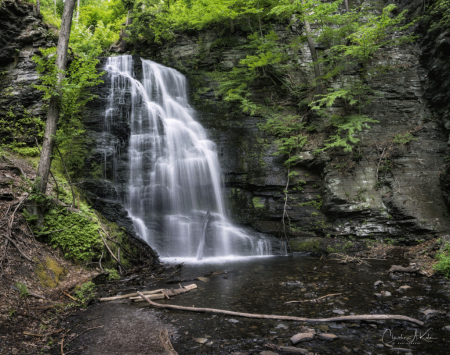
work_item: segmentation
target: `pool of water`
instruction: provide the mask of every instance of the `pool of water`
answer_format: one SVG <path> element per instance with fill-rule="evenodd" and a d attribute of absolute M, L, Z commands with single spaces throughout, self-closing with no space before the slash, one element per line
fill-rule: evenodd
<path fill-rule="evenodd" d="M 221 271 L 226 273 L 211 277 L 209 282 L 193 281 L 181 283 L 185 285 L 195 283 L 198 289 L 168 300 L 160 300 L 156 302 L 186 306 L 205 307 L 250 313 L 287 315 L 314 318 L 326 318 L 341 315 L 364 314 L 399 314 L 426 321 L 423 327 L 401 321 L 366 321 L 319 323 L 305 323 L 286 321 L 250 319 L 226 316 L 169 310 L 159 310 L 161 317 L 175 325 L 178 329 L 173 339 L 173 345 L 179 354 L 231 354 L 235 352 L 258 354 L 265 349 L 265 343 L 280 346 L 291 345 L 289 339 L 305 327 L 312 328 L 318 333 L 329 333 L 337 335 L 338 339 L 331 342 L 317 339 L 296 345 L 318 354 L 344 354 L 348 353 L 367 354 L 392 354 L 392 348 L 409 349 L 412 354 L 449 354 L 450 334 L 442 328 L 450 323 L 450 305 L 449 300 L 450 284 L 447 280 L 404 274 L 391 276 L 386 273 L 392 264 L 399 264 L 399 261 L 367 260 L 372 267 L 353 264 L 340 264 L 336 261 L 321 262 L 317 257 L 265 257 L 263 258 L 239 259 L 226 262 L 210 260 L 199 264 L 186 262 L 174 278 L 190 278 L 204 275 L 212 271 Z M 287 301 L 312 299 L 335 293 L 343 293 L 318 302 L 286 304 Z M 150 284 L 148 289 L 170 286 L 164 282 Z M 382 291 L 389 291 L 391 296 L 376 296 Z M 425 310 L 440 311 L 426 317 Z M 383 281 L 382 285 L 374 286 L 375 281 Z M 411 286 L 404 291 L 399 286 Z M 197 342 L 199 338 L 203 339 L 204 345 Z M 171 259 L 172 264 L 182 260 Z M 142 302 L 135 307 L 144 307 Z"/>

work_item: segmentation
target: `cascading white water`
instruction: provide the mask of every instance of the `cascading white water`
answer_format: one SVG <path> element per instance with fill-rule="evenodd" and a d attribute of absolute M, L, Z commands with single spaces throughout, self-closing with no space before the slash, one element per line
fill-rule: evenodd
<path fill-rule="evenodd" d="M 124 202 L 138 234 L 163 256 L 197 258 L 239 255 L 243 256 L 272 254 L 271 243 L 264 235 L 252 236 L 229 223 L 225 217 L 218 158 L 214 143 L 208 139 L 204 129 L 194 118 L 195 112 L 187 103 L 187 80 L 181 73 L 151 61 L 142 59 L 142 77 L 140 81 L 136 79 L 133 70 L 133 59 L 130 55 L 107 58 L 106 68 L 111 80 L 111 89 L 105 116 L 105 130 L 114 121 L 114 117 L 117 112 L 117 105 L 130 99 L 129 118 L 131 129 L 128 154 L 130 173 Z M 204 223 L 208 211 L 210 211 L 210 223 Z M 202 229 L 205 224 L 206 233 L 202 236 Z"/>

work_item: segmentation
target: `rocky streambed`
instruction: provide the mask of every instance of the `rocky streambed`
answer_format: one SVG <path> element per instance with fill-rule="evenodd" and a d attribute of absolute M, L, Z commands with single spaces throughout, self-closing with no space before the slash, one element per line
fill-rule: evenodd
<path fill-rule="evenodd" d="M 72 354 L 141 354 L 166 353 L 156 340 L 161 330 L 168 329 L 174 347 L 178 354 L 282 354 L 286 353 L 343 354 L 390 354 L 394 352 L 417 354 L 448 354 L 450 315 L 450 281 L 435 277 L 427 278 L 414 273 L 387 273 L 392 265 L 407 265 L 406 260 L 365 260 L 371 265 L 341 264 L 334 260 L 325 261 L 311 257 L 263 257 L 220 263 L 185 264 L 174 272 L 172 279 L 191 279 L 217 270 L 223 273 L 198 280 L 179 283 L 185 285 L 196 283 L 197 289 L 169 300 L 159 300 L 155 302 L 185 306 L 204 307 L 252 313 L 286 315 L 314 318 L 327 318 L 341 315 L 380 314 L 395 314 L 408 316 L 424 321 L 423 327 L 404 321 L 364 321 L 309 323 L 245 318 L 150 308 L 144 302 L 131 304 L 128 299 L 96 304 L 68 319 L 68 323 L 73 325 L 90 322 L 86 327 L 100 327 L 79 335 L 66 350 Z M 148 290 L 180 286 L 167 284 L 167 280 L 156 280 L 141 275 L 126 281 L 116 282 L 100 289 L 115 288 L 106 294 L 127 293 L 133 290 Z M 294 346 L 290 338 L 299 333 L 309 333 Z M 295 300 L 312 300 L 331 294 L 335 295 L 310 302 L 286 303 Z M 181 260 L 165 260 L 176 266 Z"/>

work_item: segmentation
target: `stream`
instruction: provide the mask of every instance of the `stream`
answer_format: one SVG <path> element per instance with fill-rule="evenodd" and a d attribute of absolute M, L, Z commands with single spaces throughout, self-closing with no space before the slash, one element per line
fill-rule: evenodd
<path fill-rule="evenodd" d="M 169 310 L 156 310 L 162 319 L 173 324 L 176 329 L 173 339 L 173 345 L 179 354 L 230 354 L 234 352 L 257 354 L 264 350 L 264 345 L 269 343 L 281 346 L 290 346 L 290 338 L 305 326 L 313 329 L 318 333 L 328 333 L 338 335 L 338 339 L 332 342 L 317 339 L 296 345 L 317 354 L 383 354 L 392 353 L 391 348 L 410 349 L 412 354 L 448 354 L 450 338 L 443 327 L 449 324 L 450 307 L 449 301 L 450 281 L 405 274 L 388 276 L 387 271 L 391 265 L 400 262 L 370 260 L 371 267 L 352 264 L 343 265 L 335 261 L 322 262 L 316 257 L 255 257 L 220 263 L 207 262 L 183 265 L 180 277 L 189 278 L 203 275 L 211 271 L 223 271 L 227 273 L 211 277 L 209 282 L 193 281 L 183 283 L 183 285 L 197 283 L 198 289 L 168 300 L 160 300 L 156 302 L 187 306 L 205 307 L 252 313 L 286 315 L 315 318 L 325 318 L 342 315 L 363 314 L 396 314 L 409 316 L 426 322 L 423 327 L 401 321 L 367 321 L 316 323 L 303 323 L 289 321 L 263 320 Z M 312 299 L 335 293 L 343 294 L 328 298 L 324 302 L 284 304 L 288 301 Z M 170 286 L 166 282 L 156 282 L 136 289 L 147 290 Z M 376 296 L 382 291 L 390 291 L 391 297 Z M 149 308 L 141 302 L 131 307 L 144 307 L 147 313 Z M 383 281 L 382 285 L 374 286 L 375 281 Z M 405 290 L 399 286 L 411 286 Z M 427 314 L 426 310 L 438 311 Z"/>

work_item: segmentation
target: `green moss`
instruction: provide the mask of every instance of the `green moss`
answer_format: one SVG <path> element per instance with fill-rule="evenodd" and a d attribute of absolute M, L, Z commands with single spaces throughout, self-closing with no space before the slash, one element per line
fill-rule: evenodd
<path fill-rule="evenodd" d="M 46 258 L 45 264 L 41 263 L 38 264 L 35 271 L 39 279 L 42 286 L 47 287 L 54 288 L 58 286 L 60 282 L 64 280 L 66 275 L 67 275 L 67 271 L 64 267 L 60 266 L 57 262 L 49 257 Z"/>
<path fill-rule="evenodd" d="M 252 198 L 253 206 L 257 209 L 265 208 L 264 199 L 255 196 L 255 197 Z"/>
<path fill-rule="evenodd" d="M 293 252 L 319 252 L 321 251 L 321 247 L 320 240 L 313 238 L 296 238 L 298 239 L 294 239 L 290 240 L 290 245 Z"/>

